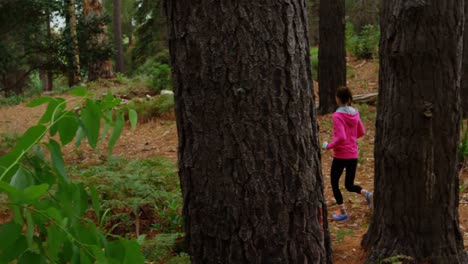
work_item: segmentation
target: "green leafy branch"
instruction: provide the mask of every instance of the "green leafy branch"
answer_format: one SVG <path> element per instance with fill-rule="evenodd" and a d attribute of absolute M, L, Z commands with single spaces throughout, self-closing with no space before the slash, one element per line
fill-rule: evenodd
<path fill-rule="evenodd" d="M 110 154 L 122 132 L 125 124 L 124 113 L 120 109 L 121 100 L 109 94 L 100 99 L 94 98 L 83 88 L 78 88 L 70 92 L 77 97 L 67 100 L 62 98 L 42 97 L 28 104 L 31 107 L 48 104 L 45 112 L 36 126 L 29 128 L 19 139 L 13 150 L 0 158 L 0 192 L 7 193 L 9 200 L 9 206 L 13 213 L 13 220 L 0 225 L 0 236 L 10 238 L 0 242 L 0 263 L 8 263 L 15 260 L 19 263 L 35 263 L 39 262 L 54 263 L 143 263 L 144 260 L 137 242 L 113 236 L 113 241 L 108 241 L 106 233 L 101 231 L 103 219 L 108 212 L 100 213 L 99 196 L 95 189 L 91 188 L 90 195 L 81 184 L 75 184 L 68 178 L 61 148 L 74 140 L 77 147 L 85 137 L 94 150 L 97 146 L 101 131 L 101 123 L 104 123 L 102 140 L 106 139 L 106 134 L 112 129 L 108 142 L 108 153 Z M 136 125 L 137 116 L 135 110 L 128 110 L 129 119 L 133 130 Z M 86 217 L 86 213 L 91 207 L 94 211 L 98 222 L 98 228 L 93 220 Z M 78 106 L 67 111 L 67 104 L 76 100 Z M 51 159 L 45 159 L 44 149 L 48 150 Z M 48 133 L 50 136 L 47 142 L 43 142 Z M 58 135 L 60 143 L 53 139 Z"/>

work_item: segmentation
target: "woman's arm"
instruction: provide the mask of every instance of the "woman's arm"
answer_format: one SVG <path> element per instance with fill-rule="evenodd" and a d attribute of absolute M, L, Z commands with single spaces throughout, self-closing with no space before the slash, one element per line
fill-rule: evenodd
<path fill-rule="evenodd" d="M 347 136 L 345 132 L 345 130 L 343 122 L 339 117 L 335 116 L 333 116 L 333 138 L 332 142 L 329 143 L 326 148 L 328 149 L 332 149 L 336 147 L 337 145 L 341 144 L 342 141 L 346 140 Z"/>
<path fill-rule="evenodd" d="M 360 118 L 359 119 L 358 126 L 357 130 L 358 128 L 357 134 L 357 138 L 359 138 L 365 135 L 366 132 L 362 122 Z"/>

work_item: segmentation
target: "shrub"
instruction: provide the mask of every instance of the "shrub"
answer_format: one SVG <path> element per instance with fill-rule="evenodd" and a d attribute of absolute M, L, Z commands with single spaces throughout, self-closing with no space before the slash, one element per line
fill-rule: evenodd
<path fill-rule="evenodd" d="M 9 106 L 21 104 L 25 99 L 26 98 L 22 95 L 12 95 L 14 96 L 6 97 L 0 97 L 0 106 Z"/>
<path fill-rule="evenodd" d="M 378 57 L 378 48 L 380 36 L 380 29 L 378 25 L 365 25 L 360 33 L 358 34 L 355 32 L 354 27 L 351 22 L 347 22 L 346 27 L 346 48 L 351 54 L 360 59 L 369 59 Z"/>
<path fill-rule="evenodd" d="M 146 122 L 156 117 L 161 117 L 165 113 L 172 111 L 174 108 L 174 96 L 170 94 L 165 94 L 159 96 L 148 99 L 139 99 L 141 98 L 133 99 L 127 106 L 128 108 L 133 109 L 138 113 L 138 117 L 140 122 Z"/>
<path fill-rule="evenodd" d="M 151 89 L 156 92 L 160 92 L 162 90 L 167 89 L 171 89 L 172 91 L 172 81 L 171 70 L 169 66 L 170 65 L 164 64 L 156 63 L 153 68 L 152 68 L 150 73 L 151 81 Z"/>
<path fill-rule="evenodd" d="M 170 54 L 168 49 L 164 49 L 156 54 L 154 58 L 155 62 L 159 63 L 164 64 L 170 65 Z"/>
<path fill-rule="evenodd" d="M 135 72 L 140 75 L 148 76 L 148 83 L 151 90 L 157 93 L 164 89 L 172 89 L 172 78 L 170 65 L 155 61 L 155 59 L 149 59 Z"/>
<path fill-rule="evenodd" d="M 315 81 L 318 81 L 318 69 L 319 65 L 318 54 L 319 51 L 317 47 L 314 47 L 310 48 L 310 56 L 312 68 L 312 76 Z"/>

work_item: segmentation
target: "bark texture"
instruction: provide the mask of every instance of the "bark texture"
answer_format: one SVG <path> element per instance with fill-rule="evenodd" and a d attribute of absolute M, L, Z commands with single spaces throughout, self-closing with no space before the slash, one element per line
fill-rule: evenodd
<path fill-rule="evenodd" d="M 462 110 L 463 116 L 464 118 L 468 118 L 468 0 L 465 0 L 465 5 L 464 9 L 465 13 L 465 21 L 463 43 L 464 41 L 463 48 L 463 53 L 462 74 L 461 92 L 462 106 Z"/>
<path fill-rule="evenodd" d="M 124 60 L 124 55 L 122 39 L 122 26 L 121 11 L 122 13 L 121 6 L 121 0 L 113 0 L 114 5 L 113 6 L 113 18 L 114 24 L 113 28 L 115 49 L 116 51 L 115 57 L 116 71 L 121 73 L 125 73 Z"/>
<path fill-rule="evenodd" d="M 461 108 L 460 103 L 460 78 L 464 16 L 463 15 L 463 0 L 427 1 L 413 0 L 407 1 L 389 0 L 383 2 L 381 25 L 379 98 L 376 126 L 375 157 L 375 210 L 369 230 L 363 241 L 363 245 L 371 251 L 367 263 L 376 263 L 390 256 L 403 255 L 413 258 L 415 263 L 468 263 L 463 245 L 463 239 L 459 229 L 458 200 L 458 146 Z"/>
<path fill-rule="evenodd" d="M 112 63 L 110 59 L 106 59 L 102 60 L 96 60 L 91 62 L 88 66 L 88 81 L 92 81 L 96 80 L 100 78 L 106 79 L 113 78 L 115 75 L 112 67 Z M 84 0 L 84 9 L 85 19 L 90 20 L 102 17 L 104 14 L 102 0 Z M 100 31 L 91 35 L 89 39 L 87 44 L 90 49 L 94 49 L 98 50 L 102 47 L 106 46 L 109 42 L 109 38 L 107 32 L 107 27 L 104 23 L 100 27 Z"/>
<path fill-rule="evenodd" d="M 319 27 L 320 42 L 319 49 L 319 67 L 318 71 L 319 91 L 319 114 L 326 114 L 334 112 L 337 106 L 335 98 L 336 91 L 339 86 L 346 85 L 346 62 L 345 39 L 345 0 L 320 0 L 319 13 L 320 14 Z"/>
<path fill-rule="evenodd" d="M 66 0 L 67 8 L 66 20 L 67 26 L 67 31 L 69 44 L 68 46 L 70 49 L 67 56 L 68 64 L 68 82 L 70 87 L 77 84 L 81 82 L 81 72 L 79 52 L 77 33 L 77 25 L 75 5 L 75 0 Z"/>
<path fill-rule="evenodd" d="M 185 229 L 193 264 L 230 263 L 332 263 L 321 171 L 317 129 L 312 92 L 311 70 L 308 48 L 305 0 L 265 0 L 217 1 L 167 0 L 166 5 L 170 35 L 170 48 L 175 86 L 176 111 L 179 141 L 179 172 L 183 194 Z"/>

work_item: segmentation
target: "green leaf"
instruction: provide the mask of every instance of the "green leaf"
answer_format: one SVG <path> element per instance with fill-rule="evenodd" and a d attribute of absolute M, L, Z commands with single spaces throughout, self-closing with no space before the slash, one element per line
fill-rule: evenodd
<path fill-rule="evenodd" d="M 0 225 L 0 237 L 3 238 L 9 238 L 7 239 L 0 239 L 0 253 L 7 248 L 11 246 L 21 237 L 22 233 L 22 226 L 14 222 L 11 221 L 4 224 Z"/>
<path fill-rule="evenodd" d="M 33 241 L 34 227 L 34 223 L 31 215 L 29 211 L 28 210 L 24 210 L 24 214 L 26 219 L 27 227 L 26 238 L 30 249 L 33 249 Z"/>
<path fill-rule="evenodd" d="M 60 146 L 55 140 L 51 139 L 47 145 L 51 155 L 52 163 L 53 167 L 57 172 L 65 181 L 69 181 L 65 168 L 65 164 L 62 156 L 62 152 Z"/>
<path fill-rule="evenodd" d="M 12 241 L 15 243 L 10 246 L 1 250 L 0 259 L 1 263 L 9 263 L 13 260 L 16 259 L 27 250 L 28 246 L 27 239 L 23 236 L 20 237 L 20 238 L 15 241 Z"/>
<path fill-rule="evenodd" d="M 16 194 L 16 197 L 19 193 L 18 190 L 5 182 L 1 181 L 0 182 L 0 191 L 5 191 L 10 197 L 10 199 L 13 195 L 13 198 Z"/>
<path fill-rule="evenodd" d="M 41 97 L 39 98 L 34 100 L 26 105 L 28 107 L 36 107 L 43 104 L 53 101 L 54 99 L 50 97 Z"/>
<path fill-rule="evenodd" d="M 19 168 L 13 177 L 10 182 L 10 185 L 15 187 L 19 190 L 23 190 L 30 186 L 34 185 L 35 182 L 34 177 L 31 172 L 27 171 L 23 167 L 19 167 Z"/>
<path fill-rule="evenodd" d="M 73 248 L 72 250 L 73 254 L 72 252 L 72 257 L 70 263 L 73 264 L 81 264 L 80 261 L 80 251 L 78 246 L 77 245 L 73 245 L 72 248 Z"/>
<path fill-rule="evenodd" d="M 101 106 L 104 109 L 111 109 L 115 107 L 120 105 L 122 100 L 119 98 L 113 97 L 115 96 L 109 93 L 104 97 L 102 101 Z"/>
<path fill-rule="evenodd" d="M 17 264 L 24 264 L 39 263 L 43 263 L 39 260 L 43 257 L 41 255 L 34 253 L 30 251 L 28 251 L 21 255 L 21 256 L 18 260 Z"/>
<path fill-rule="evenodd" d="M 95 245 L 91 246 L 90 247 L 90 248 L 96 260 L 96 263 L 103 264 L 107 264 L 108 262 L 106 258 L 102 249 L 97 246 L 93 246 Z"/>
<path fill-rule="evenodd" d="M 48 216 L 54 220 L 57 224 L 61 224 L 63 220 L 63 219 L 60 213 L 57 209 L 58 208 L 53 207 L 49 207 L 46 211 L 47 216 Z"/>
<path fill-rule="evenodd" d="M 93 208 L 95 212 L 98 222 L 99 224 L 101 221 L 100 208 L 99 199 L 99 195 L 95 187 L 96 186 L 91 185 L 90 188 L 91 199 Z"/>
<path fill-rule="evenodd" d="M 117 117 L 113 130 L 108 143 L 108 150 L 109 154 L 111 154 L 114 147 L 123 130 L 124 124 L 124 118 L 123 113 L 120 113 Z"/>
<path fill-rule="evenodd" d="M 46 126 L 41 125 L 37 125 L 28 129 L 21 137 L 18 141 L 12 152 L 15 152 L 19 154 L 25 152 L 26 152 L 38 142 L 40 141 L 45 134 L 47 130 Z"/>
<path fill-rule="evenodd" d="M 129 118 L 132 130 L 135 130 L 137 122 L 137 112 L 133 109 L 129 109 Z"/>
<path fill-rule="evenodd" d="M 12 177 L 16 172 L 18 170 L 19 166 L 18 162 L 20 158 L 20 154 L 16 153 L 8 153 L 0 158 L 0 181 L 2 181 L 9 182 Z"/>
<path fill-rule="evenodd" d="M 82 119 L 84 127 L 89 143 L 92 148 L 96 148 L 97 142 L 99 137 L 100 129 L 100 116 L 101 118 L 100 110 L 96 103 L 88 98 L 86 106 L 82 111 Z"/>
<path fill-rule="evenodd" d="M 59 111 L 54 117 L 55 123 L 50 127 L 49 132 L 52 137 L 56 135 L 56 134 L 59 130 L 59 125 L 63 118 L 63 116 L 68 112 Z"/>
<path fill-rule="evenodd" d="M 145 260 L 139 245 L 138 244 L 135 240 L 131 240 L 129 241 L 121 238 L 120 241 L 124 244 L 125 252 L 125 257 L 123 263 L 128 264 L 139 264 L 139 263 L 143 264 Z"/>
<path fill-rule="evenodd" d="M 46 243 L 47 245 L 48 255 L 54 262 L 58 262 L 58 254 L 59 254 L 63 239 L 65 238 L 65 235 L 62 230 L 60 230 L 56 225 L 52 225 L 47 228 L 47 239 Z"/>
<path fill-rule="evenodd" d="M 85 87 L 81 86 L 79 86 L 69 91 L 70 94 L 81 97 L 89 96 L 90 95 L 87 91 Z"/>
<path fill-rule="evenodd" d="M 80 264 L 92 264 L 92 263 L 89 257 L 84 250 L 81 250 L 80 253 Z"/>
<path fill-rule="evenodd" d="M 61 98 L 57 98 L 52 101 L 51 101 L 48 106 L 45 113 L 43 115 L 39 122 L 39 124 L 43 124 L 48 122 L 54 120 L 62 113 L 66 106 L 65 99 Z"/>
<path fill-rule="evenodd" d="M 120 240 L 118 241 L 113 241 L 108 243 L 105 251 L 107 257 L 117 260 L 123 260 L 125 257 L 125 248 L 121 241 Z"/>
<path fill-rule="evenodd" d="M 74 114 L 69 112 L 66 116 L 62 118 L 58 125 L 58 130 L 60 135 L 60 139 L 63 146 L 71 142 L 75 136 L 79 127 L 79 122 L 78 124 L 77 118 Z"/>
<path fill-rule="evenodd" d="M 75 148 L 78 148 L 81 144 L 81 142 L 85 135 L 84 129 L 81 127 L 79 127 L 77 133 L 75 141 Z"/>
<path fill-rule="evenodd" d="M 75 209 L 75 215 L 81 216 L 82 215 L 87 211 L 88 207 L 88 195 L 84 188 L 82 184 L 80 184 L 74 186 L 73 201 Z"/>
<path fill-rule="evenodd" d="M 106 114 L 105 112 L 104 118 L 106 122 L 105 122 L 102 135 L 101 140 L 104 141 L 111 127 L 112 119 L 113 114 L 111 110 L 109 110 Z"/>
<path fill-rule="evenodd" d="M 27 188 L 23 191 L 23 197 L 26 203 L 27 202 L 31 202 L 35 201 L 45 194 L 48 190 L 49 189 L 49 185 L 47 184 L 43 184 L 39 185 L 34 185 Z"/>

